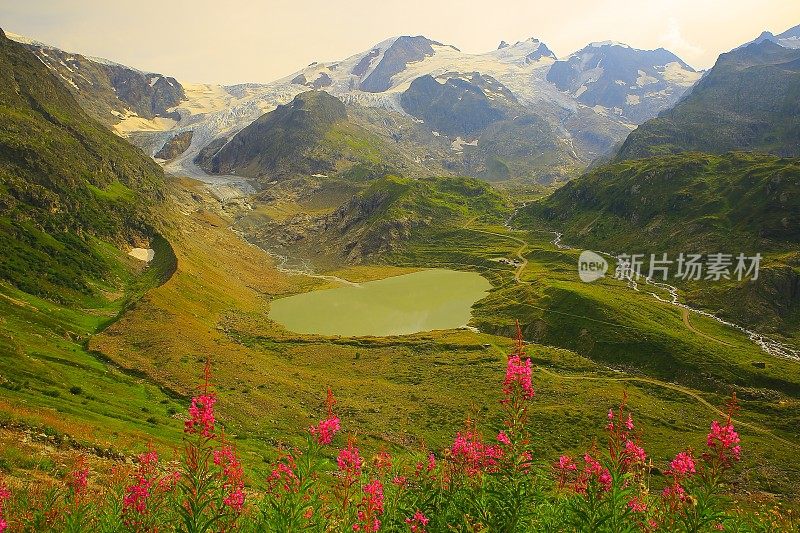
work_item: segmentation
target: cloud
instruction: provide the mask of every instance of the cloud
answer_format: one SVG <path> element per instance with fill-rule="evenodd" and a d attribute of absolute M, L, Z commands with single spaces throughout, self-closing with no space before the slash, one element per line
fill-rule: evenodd
<path fill-rule="evenodd" d="M 670 17 L 667 21 L 667 30 L 661 37 L 661 41 L 664 43 L 666 48 L 679 55 L 683 55 L 695 57 L 700 56 L 705 52 L 704 48 L 691 43 L 683 36 L 680 25 L 675 17 Z"/>

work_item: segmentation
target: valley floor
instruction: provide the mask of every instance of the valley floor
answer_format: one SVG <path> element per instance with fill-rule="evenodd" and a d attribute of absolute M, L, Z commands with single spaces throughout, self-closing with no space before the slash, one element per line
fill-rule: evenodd
<path fill-rule="evenodd" d="M 401 453 L 423 443 L 435 450 L 448 446 L 462 419 L 471 418 L 489 432 L 502 424 L 495 392 L 501 384 L 514 321 L 519 318 L 531 343 L 526 350 L 534 362 L 536 461 L 553 462 L 560 453 L 584 450 L 592 438 L 602 439 L 605 413 L 626 394 L 656 465 L 664 466 L 682 446 L 703 447 L 708 427 L 731 392 L 736 391 L 743 403 L 737 419 L 746 453 L 736 479 L 736 490 L 797 497 L 800 475 L 796 457 L 800 447 L 800 372 L 793 363 L 769 357 L 741 333 L 694 314 L 688 322 L 679 309 L 626 289 L 612 280 L 590 285 L 580 283 L 572 270 L 578 252 L 558 249 L 547 232 L 516 232 L 477 220 L 418 239 L 376 264 L 325 273 L 356 282 L 408 272 L 423 265 L 479 271 L 493 284 L 489 296 L 475 305 L 473 323 L 482 333 L 466 329 L 381 338 L 323 337 L 291 333 L 267 319 L 271 299 L 337 284 L 333 281 L 280 270 L 273 257 L 232 233 L 232 217 L 201 183 L 188 179 L 171 180 L 172 211 L 165 234 L 177 258 L 177 270 L 166 283 L 151 289 L 105 330 L 90 322 L 80 333 L 82 342 L 45 341 L 58 347 L 46 356 L 35 342 L 13 356 L 42 364 L 51 385 L 0 389 L 0 406 L 8 426 L 38 428 L 44 433 L 75 435 L 76 444 L 87 445 L 94 441 L 123 454 L 141 451 L 149 439 L 166 449 L 180 445 L 182 425 L 180 407 L 199 385 L 205 361 L 210 358 L 226 433 L 257 471 L 279 442 L 299 443 L 305 430 L 318 418 L 328 386 L 336 393 L 346 432 L 357 434 L 363 448 Z M 4 290 L 2 305 L 16 306 L 9 316 L 18 318 L 44 304 Z M 24 320 L 0 324 L 4 332 L 25 330 Z M 7 458 L 12 468 L 32 468 L 19 459 Z M 518 260 L 518 265 L 497 263 L 498 256 Z M 752 361 L 767 361 L 764 369 L 753 367 Z M 72 376 L 72 367 L 89 377 Z M 109 399 L 101 408 L 97 397 Z"/>

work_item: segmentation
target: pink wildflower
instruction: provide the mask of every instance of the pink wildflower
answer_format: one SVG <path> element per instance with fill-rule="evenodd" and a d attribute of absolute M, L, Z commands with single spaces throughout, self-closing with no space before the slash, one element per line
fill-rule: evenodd
<path fill-rule="evenodd" d="M 679 501 L 683 501 L 686 497 L 685 489 L 678 483 L 675 483 L 664 488 L 662 492 L 662 496 L 666 499 L 674 499 Z"/>
<path fill-rule="evenodd" d="M 625 461 L 631 463 L 644 463 L 646 459 L 646 453 L 643 448 L 639 446 L 635 443 L 629 440 L 625 442 Z"/>
<path fill-rule="evenodd" d="M 628 503 L 628 508 L 635 513 L 641 513 L 646 511 L 647 507 L 646 503 L 639 498 L 634 496 Z"/>
<path fill-rule="evenodd" d="M 740 438 L 738 434 L 734 429 L 733 424 L 729 422 L 722 426 L 718 421 L 714 420 L 711 425 L 711 429 L 707 437 L 707 446 L 716 452 L 719 459 L 726 463 L 732 460 L 737 461 L 740 459 L 741 447 L 739 446 Z"/>
<path fill-rule="evenodd" d="M 669 473 L 676 476 L 681 477 L 696 473 L 696 466 L 693 458 L 690 452 L 681 452 L 676 455 L 676 457 L 671 461 Z"/>
<path fill-rule="evenodd" d="M 484 471 L 494 471 L 500 458 L 503 456 L 503 450 L 498 446 L 493 446 L 483 443 L 478 433 L 472 430 L 467 430 L 465 433 L 459 432 L 456 436 L 450 450 L 451 455 L 454 461 L 462 466 L 467 476 L 474 476 Z"/>
<path fill-rule="evenodd" d="M 196 434 L 199 432 L 204 438 L 212 438 L 214 434 L 215 420 L 213 407 L 217 400 L 214 394 L 206 393 L 198 396 L 193 397 L 189 409 L 190 418 L 185 421 L 184 431 L 189 434 Z"/>
<path fill-rule="evenodd" d="M 408 478 L 404 476 L 394 476 L 391 483 L 401 488 L 407 488 L 408 484 Z"/>
<path fill-rule="evenodd" d="M 510 445 L 511 441 L 506 432 L 501 430 L 498 434 L 497 437 L 498 442 L 505 445 Z"/>
<path fill-rule="evenodd" d="M 634 429 L 634 424 L 632 418 L 632 416 L 629 412 L 625 423 L 626 427 L 629 431 Z"/>
<path fill-rule="evenodd" d="M 75 496 L 78 496 L 84 493 L 87 487 L 89 470 L 88 466 L 86 466 L 81 458 L 76 466 L 75 470 L 70 473 L 68 483 Z"/>
<path fill-rule="evenodd" d="M 337 403 L 330 387 L 327 392 L 327 397 L 325 402 L 327 415 L 325 419 L 319 422 L 316 426 L 312 426 L 309 430 L 312 435 L 316 437 L 317 443 L 321 445 L 326 445 L 330 443 L 335 435 L 340 429 L 340 419 L 334 414 L 333 407 Z"/>
<path fill-rule="evenodd" d="M 151 495 L 151 490 L 156 482 L 158 474 L 156 470 L 159 459 L 157 451 L 151 449 L 147 452 L 143 453 L 138 456 L 138 468 L 135 475 L 135 483 L 126 487 L 123 499 L 123 513 L 126 525 L 136 525 L 141 523 L 141 517 L 148 514 L 147 503 Z"/>
<path fill-rule="evenodd" d="M 340 429 L 340 419 L 336 415 L 319 422 L 317 426 L 312 426 L 309 430 L 312 435 L 316 437 L 317 443 L 321 445 L 325 445 L 330 444 L 334 436 Z"/>
<path fill-rule="evenodd" d="M 226 446 L 213 452 L 213 463 L 221 468 L 222 486 L 228 493 L 223 502 L 236 512 L 241 512 L 244 503 L 245 497 L 243 490 L 244 484 L 243 479 L 244 475 L 242 466 L 237 457 L 235 452 L 231 446 Z"/>
<path fill-rule="evenodd" d="M 284 493 L 296 493 L 299 488 L 300 482 L 295 471 L 296 465 L 294 457 L 290 454 L 286 454 L 277 460 L 275 467 L 267 478 L 267 492 L 271 494 L 277 495 L 280 491 Z"/>
<path fill-rule="evenodd" d="M 590 481 L 595 480 L 599 483 L 603 491 L 607 491 L 611 489 L 612 479 L 609 470 L 603 467 L 600 462 L 595 459 L 587 452 L 584 456 L 584 461 L 585 465 L 583 471 L 575 482 L 574 490 L 579 493 L 585 493 L 589 485 Z"/>
<path fill-rule="evenodd" d="M 362 463 L 363 462 L 358 449 L 350 440 L 346 448 L 341 449 L 337 457 L 337 463 L 339 471 L 344 474 L 347 480 L 352 482 L 361 475 Z"/>
<path fill-rule="evenodd" d="M 8 524 L 3 515 L 4 511 L 5 502 L 10 498 L 11 494 L 7 487 L 3 484 L 0 484 L 0 533 L 2 533 L 8 528 Z"/>
<path fill-rule="evenodd" d="M 523 361 L 520 356 L 515 354 L 508 358 L 506 373 L 503 387 L 503 391 L 506 396 L 504 402 L 508 402 L 511 395 L 518 389 L 521 393 L 523 399 L 532 399 L 535 393 L 532 385 L 531 374 L 532 368 L 530 359 L 528 358 Z"/>
<path fill-rule="evenodd" d="M 245 496 L 242 488 L 237 488 L 229 494 L 222 502 L 236 512 L 241 512 L 244 505 L 245 500 Z"/>
<path fill-rule="evenodd" d="M 562 455 L 559 459 L 558 469 L 565 471 L 573 471 L 577 469 L 577 466 L 572 459 L 568 456 Z"/>
<path fill-rule="evenodd" d="M 363 487 L 364 496 L 361 501 L 357 515 L 358 522 L 353 525 L 353 530 L 366 532 L 370 533 L 379 531 L 381 524 L 379 517 L 384 513 L 384 499 L 383 486 L 377 478 Z"/>
<path fill-rule="evenodd" d="M 404 520 L 409 526 L 411 533 L 426 533 L 427 531 L 426 527 L 430 520 L 420 511 L 418 509 L 413 516 Z"/>

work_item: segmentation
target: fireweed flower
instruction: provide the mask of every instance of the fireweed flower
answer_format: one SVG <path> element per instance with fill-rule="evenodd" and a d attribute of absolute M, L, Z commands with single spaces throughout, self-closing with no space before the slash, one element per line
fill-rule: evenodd
<path fill-rule="evenodd" d="M 274 495 L 293 493 L 297 493 L 299 489 L 300 481 L 296 473 L 296 465 L 295 458 L 290 454 L 285 454 L 278 459 L 275 466 L 267 478 L 267 492 Z"/>
<path fill-rule="evenodd" d="M 574 462 L 573 459 L 566 455 L 562 455 L 559 459 L 558 465 L 558 469 L 564 471 L 573 471 L 577 470 L 577 466 Z"/>
<path fill-rule="evenodd" d="M 511 441 L 505 431 L 500 431 L 497 436 L 497 441 L 504 445 L 510 445 Z"/>
<path fill-rule="evenodd" d="M 578 476 L 573 486 L 573 490 L 578 493 L 586 493 L 590 483 L 594 481 L 598 483 L 603 491 L 610 491 L 612 481 L 610 471 L 588 453 L 585 453 L 583 459 L 585 464 L 583 470 Z"/>
<path fill-rule="evenodd" d="M 707 445 L 715 454 L 718 459 L 724 464 L 729 464 L 740 459 L 741 447 L 739 446 L 740 438 L 738 434 L 734 429 L 733 425 L 729 420 L 725 425 L 721 425 L 718 421 L 714 420 L 712 423 L 710 432 L 707 436 Z"/>
<path fill-rule="evenodd" d="M 309 431 L 316 439 L 318 444 L 323 445 L 330 444 L 334 436 L 340 429 L 340 419 L 334 416 L 318 422 L 318 425 L 310 427 Z"/>
<path fill-rule="evenodd" d="M 523 399 L 532 399 L 535 393 L 532 385 L 531 374 L 532 369 L 531 360 L 528 358 L 523 361 L 519 355 L 515 354 L 508 358 L 505 380 L 503 386 L 503 392 L 506 397 L 503 401 L 507 403 L 516 389 L 520 391 Z"/>
<path fill-rule="evenodd" d="M 408 478 L 404 476 L 394 476 L 391 483 L 403 489 L 408 487 Z"/>
<path fill-rule="evenodd" d="M 210 438 L 214 437 L 215 420 L 213 407 L 217 401 L 216 396 L 210 393 L 205 393 L 192 398 L 189 410 L 190 418 L 185 421 L 184 431 L 189 434 L 199 434 L 206 438 Z"/>
<path fill-rule="evenodd" d="M 499 461 L 503 456 L 503 449 L 499 446 L 494 446 L 483 443 L 479 435 L 476 431 L 469 429 L 463 433 L 459 432 L 456 436 L 450 450 L 451 456 L 455 463 L 462 467 L 467 476 L 472 477 L 482 472 L 490 472 L 496 470 Z"/>
<path fill-rule="evenodd" d="M 0 484 L 0 533 L 4 532 L 8 528 L 8 524 L 4 516 L 4 512 L 5 502 L 10 498 L 11 494 L 7 487 L 3 484 Z"/>
<path fill-rule="evenodd" d="M 628 440 L 625 443 L 623 462 L 627 464 L 637 463 L 642 464 L 646 461 L 646 453 L 643 448 L 632 441 Z"/>
<path fill-rule="evenodd" d="M 213 463 L 222 469 L 222 485 L 227 494 L 223 501 L 225 505 L 237 512 L 241 511 L 244 504 L 245 497 L 244 492 L 243 469 L 232 447 L 226 446 L 213 452 Z"/>
<path fill-rule="evenodd" d="M 641 513 L 647 511 L 647 504 L 638 497 L 635 497 L 628 501 L 628 508 L 635 513 Z"/>
<path fill-rule="evenodd" d="M 357 521 L 353 526 L 353 531 L 374 532 L 379 531 L 381 524 L 379 517 L 384 513 L 384 499 L 383 486 L 379 480 L 375 479 L 363 487 L 364 495 L 361 502 L 358 506 Z"/>
<path fill-rule="evenodd" d="M 73 493 L 76 497 L 81 495 L 86 491 L 88 480 L 89 468 L 84 463 L 83 459 L 80 459 L 75 468 L 69 475 L 68 484 Z"/>
<path fill-rule="evenodd" d="M 348 483 L 355 481 L 361 474 L 362 465 L 363 461 L 360 455 L 359 450 L 350 439 L 346 448 L 341 449 L 337 457 L 337 464 L 339 471 L 345 478 Z"/>
<path fill-rule="evenodd" d="M 337 402 L 330 387 L 327 392 L 326 403 L 326 419 L 322 420 L 315 426 L 308 428 L 311 435 L 315 437 L 318 444 L 322 445 L 326 445 L 330 444 L 334 436 L 340 429 L 340 419 L 334 414 L 333 407 Z"/>
<path fill-rule="evenodd" d="M 677 454 L 670 464 L 670 468 L 667 473 L 679 478 L 687 477 L 692 474 L 696 473 L 696 467 L 694 459 L 691 454 L 691 452 L 685 451 Z"/>
<path fill-rule="evenodd" d="M 421 511 L 417 510 L 413 516 L 405 519 L 406 524 L 408 524 L 411 532 L 414 533 L 426 533 L 427 531 L 426 527 L 429 522 L 429 518 L 426 517 Z"/>
<path fill-rule="evenodd" d="M 135 525 L 139 523 L 142 516 L 147 514 L 147 502 L 151 495 L 151 490 L 157 482 L 157 472 L 156 470 L 159 458 L 157 453 L 154 449 L 138 455 L 138 467 L 134 477 L 134 483 L 126 487 L 123 499 L 123 510 L 124 520 L 127 525 Z"/>

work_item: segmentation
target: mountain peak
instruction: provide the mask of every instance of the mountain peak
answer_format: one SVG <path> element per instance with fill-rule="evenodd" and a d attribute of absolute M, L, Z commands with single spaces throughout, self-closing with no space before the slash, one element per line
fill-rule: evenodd
<path fill-rule="evenodd" d="M 633 48 L 628 45 L 624 43 L 619 42 L 610 40 L 605 40 L 607 41 L 592 42 L 588 44 L 585 48 L 595 48 L 612 47 Z"/>
<path fill-rule="evenodd" d="M 756 44 L 768 41 L 776 44 L 785 48 L 795 49 L 800 48 L 800 25 L 797 25 L 777 35 L 765 30 L 756 38 L 734 49 L 734 50 L 746 47 L 752 44 Z"/>
<path fill-rule="evenodd" d="M 505 48 L 507 48 L 510 46 L 509 43 L 504 40 L 502 40 L 498 46 L 497 49 L 498 50 Z"/>

